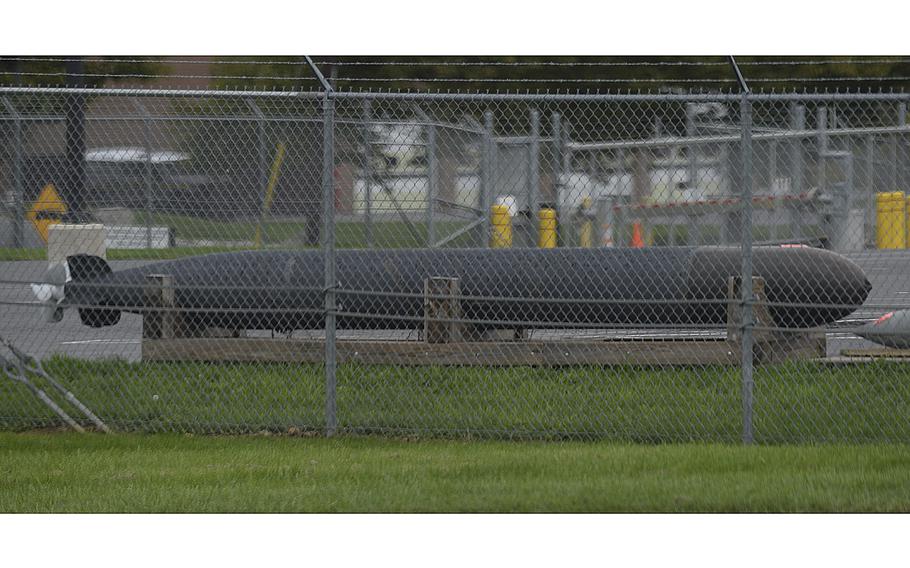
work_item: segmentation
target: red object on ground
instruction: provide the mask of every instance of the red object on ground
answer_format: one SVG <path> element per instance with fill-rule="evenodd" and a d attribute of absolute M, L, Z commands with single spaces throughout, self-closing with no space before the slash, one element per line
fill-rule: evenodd
<path fill-rule="evenodd" d="M 893 311 L 885 314 L 876 320 L 873 324 L 874 325 L 878 325 L 886 321 L 895 315 Z"/>
<path fill-rule="evenodd" d="M 633 231 L 630 246 L 633 248 L 643 248 L 645 244 L 643 239 L 641 222 L 634 222 L 633 225 Z"/>

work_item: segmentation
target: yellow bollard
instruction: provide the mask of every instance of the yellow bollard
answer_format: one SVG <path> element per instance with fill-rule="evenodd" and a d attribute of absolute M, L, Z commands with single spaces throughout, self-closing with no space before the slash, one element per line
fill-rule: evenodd
<path fill-rule="evenodd" d="M 591 197 L 584 197 L 581 208 L 581 225 L 579 237 L 579 246 L 583 248 L 589 248 L 593 247 L 594 235 L 594 217 L 592 209 L 593 203 Z"/>
<path fill-rule="evenodd" d="M 555 209 L 548 208 L 544 208 L 539 211 L 539 248 L 556 248 L 557 242 L 557 222 Z"/>
<path fill-rule="evenodd" d="M 876 194 L 876 246 L 880 249 L 902 249 L 906 247 L 906 199 L 903 192 L 886 192 Z"/>
<path fill-rule="evenodd" d="M 510 248 L 512 245 L 512 225 L 511 216 L 507 205 L 493 205 L 491 209 L 491 227 L 490 248 Z"/>
<path fill-rule="evenodd" d="M 278 180 L 281 166 L 285 155 L 285 147 L 283 143 L 279 142 L 276 148 L 276 156 L 271 167 L 270 176 L 265 189 L 265 198 L 261 208 L 259 222 L 257 225 L 254 237 L 254 245 L 256 249 L 262 248 L 264 238 L 263 227 L 269 214 L 270 207 L 273 201 L 274 193 Z"/>
<path fill-rule="evenodd" d="M 905 224 L 904 228 L 905 232 L 905 248 L 910 248 L 910 195 L 906 195 L 905 220 Z"/>

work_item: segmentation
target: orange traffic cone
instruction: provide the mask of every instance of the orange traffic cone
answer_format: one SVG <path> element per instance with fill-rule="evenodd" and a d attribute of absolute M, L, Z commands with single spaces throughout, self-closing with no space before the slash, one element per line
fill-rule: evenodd
<path fill-rule="evenodd" d="M 645 244 L 643 239 L 641 222 L 637 221 L 633 223 L 633 228 L 631 241 L 630 246 L 633 248 L 643 248 Z"/>

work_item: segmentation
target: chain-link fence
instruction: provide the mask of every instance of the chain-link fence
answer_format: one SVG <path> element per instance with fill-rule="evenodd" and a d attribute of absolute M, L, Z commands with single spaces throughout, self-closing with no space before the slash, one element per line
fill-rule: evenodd
<path fill-rule="evenodd" d="M 0 87 L 0 253 L 0 338 L 39 361 L 41 367 L 4 346 L 4 376 L 0 382 L 0 428 L 19 429 L 95 423 L 73 403 L 74 396 L 114 431 L 352 433 L 527 438 L 602 438 L 632 441 L 908 441 L 910 328 L 907 215 L 910 186 L 910 131 L 904 94 L 517 94 L 125 90 Z"/>

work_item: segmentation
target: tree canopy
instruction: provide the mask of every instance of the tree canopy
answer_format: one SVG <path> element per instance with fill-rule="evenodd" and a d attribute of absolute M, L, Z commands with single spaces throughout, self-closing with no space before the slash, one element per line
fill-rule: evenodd
<path fill-rule="evenodd" d="M 494 56 L 472 57 L 436 56 L 312 56 L 325 76 L 341 89 L 504 91 L 627 91 L 703 91 L 738 90 L 735 75 L 725 56 L 667 56 L 661 57 L 597 56 Z M 832 90 L 905 89 L 910 86 L 910 58 L 897 56 L 786 56 L 766 57 L 745 56 L 736 58 L 752 90 Z M 258 88 L 319 88 L 303 56 L 219 56 L 206 58 L 181 57 L 185 60 L 200 59 L 199 73 L 209 76 L 208 86 L 219 88 L 233 87 Z M 152 84 L 175 72 L 167 57 L 107 56 L 86 58 L 82 78 L 87 86 L 104 86 L 113 83 Z M 66 80 L 66 57 L 0 57 L 0 85 L 63 85 Z"/>

